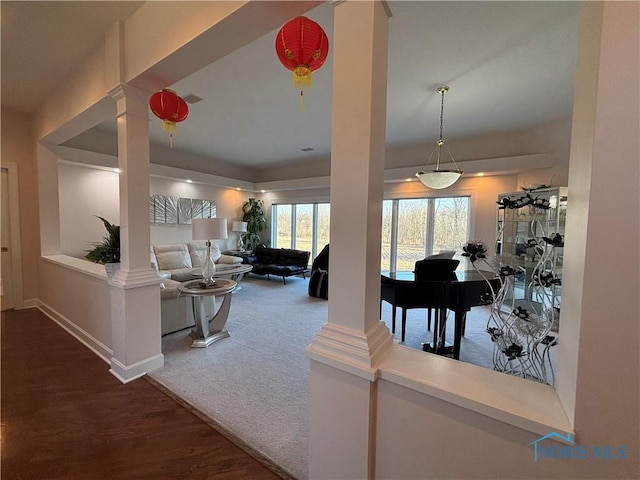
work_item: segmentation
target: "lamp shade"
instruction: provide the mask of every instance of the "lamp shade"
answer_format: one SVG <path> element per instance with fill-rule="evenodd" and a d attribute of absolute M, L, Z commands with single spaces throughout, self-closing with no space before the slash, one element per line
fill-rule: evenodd
<path fill-rule="evenodd" d="M 454 184 L 459 179 L 463 172 L 458 171 L 438 170 L 434 171 L 420 172 L 416 173 L 416 177 L 426 186 L 432 189 L 444 189 Z"/>
<path fill-rule="evenodd" d="M 237 232 L 247 232 L 247 222 L 239 221 L 233 221 L 232 226 L 232 231 Z"/>
<path fill-rule="evenodd" d="M 201 219 L 192 219 L 192 236 L 194 240 L 226 239 L 228 238 L 227 233 L 227 221 L 223 218 L 203 218 Z"/>

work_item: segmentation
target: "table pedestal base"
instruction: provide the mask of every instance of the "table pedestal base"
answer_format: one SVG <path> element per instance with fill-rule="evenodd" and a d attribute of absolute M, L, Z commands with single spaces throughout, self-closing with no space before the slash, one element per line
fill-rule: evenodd
<path fill-rule="evenodd" d="M 191 296 L 193 313 L 195 321 L 195 328 L 191 330 L 190 335 L 193 340 L 191 346 L 195 348 L 205 348 L 217 341 L 226 338 L 230 336 L 229 332 L 224 328 L 228 317 L 231 303 L 232 291 L 236 288 L 237 284 L 235 281 L 218 279 L 219 286 L 215 286 L 207 288 L 196 288 L 200 281 L 198 280 L 187 282 L 178 288 L 184 293 Z M 212 317 L 203 304 L 204 297 L 209 297 L 213 302 Z M 221 299 L 221 303 L 216 312 L 215 297 Z"/>
<path fill-rule="evenodd" d="M 210 335 L 205 338 L 198 338 L 197 332 L 193 331 L 189 335 L 194 339 L 190 347 L 199 348 L 206 348 L 211 344 L 219 340 L 229 337 L 230 335 L 228 331 L 224 330 L 214 334 Z"/>

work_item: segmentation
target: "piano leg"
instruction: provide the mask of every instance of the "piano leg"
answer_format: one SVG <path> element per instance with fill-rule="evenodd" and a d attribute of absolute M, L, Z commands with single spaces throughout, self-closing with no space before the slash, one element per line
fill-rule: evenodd
<path fill-rule="evenodd" d="M 392 333 L 395 333 L 396 323 L 396 305 L 394 304 L 392 304 Z"/>
<path fill-rule="evenodd" d="M 437 352 L 442 352 L 445 346 L 446 342 L 446 328 L 447 316 L 446 309 L 439 309 L 437 312 L 438 319 L 437 319 L 434 330 L 434 346 Z M 435 341 L 437 337 L 437 342 Z"/>
<path fill-rule="evenodd" d="M 461 339 L 464 334 L 464 330 L 466 322 L 466 317 L 467 311 L 461 310 L 455 312 L 455 326 L 454 333 L 453 356 L 454 359 L 459 360 L 460 355 L 461 343 Z"/>

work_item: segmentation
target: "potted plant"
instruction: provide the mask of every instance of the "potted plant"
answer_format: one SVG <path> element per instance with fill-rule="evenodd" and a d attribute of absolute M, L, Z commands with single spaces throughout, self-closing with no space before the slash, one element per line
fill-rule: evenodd
<path fill-rule="evenodd" d="M 104 264 L 108 276 L 111 276 L 115 269 L 114 264 L 120 264 L 120 229 L 119 225 L 114 225 L 104 218 L 99 216 L 95 216 L 102 221 L 108 234 L 104 236 L 101 242 L 93 242 L 94 248 L 86 251 L 88 252 L 85 258 L 95 263 Z"/>
<path fill-rule="evenodd" d="M 266 229 L 266 221 L 263 209 L 264 201 L 253 198 L 251 198 L 242 205 L 243 216 L 242 220 L 247 223 L 247 232 L 242 235 L 243 242 L 248 249 L 253 251 L 258 245 L 264 245 L 260 236 L 260 233 Z"/>

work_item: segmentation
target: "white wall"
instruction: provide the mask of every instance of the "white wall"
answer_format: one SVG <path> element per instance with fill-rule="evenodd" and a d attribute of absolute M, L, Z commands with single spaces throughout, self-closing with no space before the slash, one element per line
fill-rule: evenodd
<path fill-rule="evenodd" d="M 62 163 L 58 163 L 58 170 L 60 219 L 60 253 L 71 256 L 81 258 L 86 254 L 86 250 L 91 249 L 93 242 L 100 242 L 107 233 L 101 220 L 95 216 L 101 216 L 113 224 L 119 225 L 119 174 L 111 171 Z"/>
<path fill-rule="evenodd" d="M 206 199 L 216 201 L 217 218 L 226 218 L 228 222 L 227 228 L 229 238 L 225 240 L 220 240 L 219 244 L 222 251 L 236 248 L 237 236 L 231 229 L 233 220 L 241 220 L 242 214 L 242 205 L 251 195 L 250 193 L 230 188 L 221 188 L 203 184 L 180 181 L 162 178 L 152 177 L 150 181 L 150 189 L 152 194 L 157 194 L 187 198 Z M 191 241 L 191 225 L 165 224 L 151 224 L 151 244 L 172 243 Z"/>
<path fill-rule="evenodd" d="M 59 163 L 58 167 L 60 223 L 60 253 L 83 259 L 86 250 L 91 248 L 91 242 L 99 242 L 106 233 L 102 222 L 93 215 L 100 215 L 115 224 L 119 224 L 119 211 L 118 174 L 112 171 L 79 164 Z M 219 242 L 222 250 L 236 248 L 237 235 L 231 231 L 232 221 L 242 219 L 242 205 L 252 194 L 234 189 L 216 187 L 199 183 L 187 183 L 183 181 L 156 177 L 151 177 L 150 182 L 150 193 L 187 198 L 208 199 L 216 202 L 217 216 L 228 220 L 228 239 Z M 191 240 L 191 225 L 165 224 L 150 224 L 151 244 L 187 242 Z"/>
<path fill-rule="evenodd" d="M 42 259 L 40 264 L 39 273 L 40 282 L 39 295 L 40 304 L 44 311 L 63 325 L 84 343 L 94 350 L 103 360 L 107 361 L 111 358 L 112 348 L 111 309 L 111 299 L 109 286 L 104 275 L 104 266 L 83 262 L 89 266 L 80 271 L 70 266 Z M 87 268 L 93 269 L 95 274 L 88 274 Z"/>

